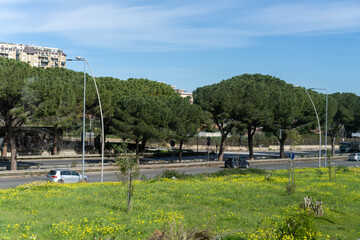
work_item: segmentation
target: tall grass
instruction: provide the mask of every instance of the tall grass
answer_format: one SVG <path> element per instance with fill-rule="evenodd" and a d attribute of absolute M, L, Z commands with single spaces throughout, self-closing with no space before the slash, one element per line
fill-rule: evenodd
<path fill-rule="evenodd" d="M 170 224 L 176 224 L 186 229 L 208 230 L 212 235 L 227 239 L 269 239 L 278 235 L 270 233 L 278 224 L 281 228 L 282 221 L 288 221 L 289 217 L 296 213 L 305 196 L 322 201 L 325 215 L 312 220 L 318 231 L 315 237 L 321 239 L 360 239 L 360 202 L 360 170 L 355 168 L 348 170 L 337 170 L 337 182 L 329 182 L 327 169 L 296 169 L 295 176 L 297 185 L 295 193 L 288 195 L 286 189 L 288 178 L 288 171 L 272 171 L 270 181 L 260 172 L 241 174 L 214 176 L 203 178 L 199 177 L 189 178 L 179 180 L 163 179 L 155 181 L 136 181 L 135 187 L 133 211 L 128 214 L 126 200 L 126 186 L 119 183 L 90 183 L 66 184 L 34 183 L 12 189 L 0 190 L 0 239 L 149 239 L 157 229 L 162 231 Z"/>

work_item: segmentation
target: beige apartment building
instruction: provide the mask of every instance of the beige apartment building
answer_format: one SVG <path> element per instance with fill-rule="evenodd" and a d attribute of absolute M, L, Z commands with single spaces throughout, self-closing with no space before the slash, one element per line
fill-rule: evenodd
<path fill-rule="evenodd" d="M 193 97 L 192 93 L 185 92 L 183 89 L 175 89 L 176 92 L 180 94 L 180 96 L 184 98 L 189 97 L 190 99 L 190 103 L 193 103 Z"/>
<path fill-rule="evenodd" d="M 64 54 L 62 50 L 57 48 L 43 47 L 31 45 L 16 44 L 8 43 L 4 43 L 0 42 L 0 57 L 3 57 L 20 61 L 28 63 L 32 66 L 44 68 L 51 67 L 55 67 L 66 68 L 66 54 Z"/>

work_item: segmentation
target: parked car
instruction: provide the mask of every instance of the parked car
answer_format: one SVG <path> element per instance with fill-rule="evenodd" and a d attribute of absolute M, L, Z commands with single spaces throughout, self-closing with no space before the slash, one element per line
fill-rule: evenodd
<path fill-rule="evenodd" d="M 240 159 L 232 158 L 230 157 L 225 160 L 225 168 L 249 168 L 250 166 L 249 162 L 244 159 Z"/>
<path fill-rule="evenodd" d="M 53 182 L 64 183 L 74 183 L 82 181 L 88 182 L 88 178 L 85 174 L 83 178 L 82 175 L 83 174 L 78 173 L 78 172 L 67 169 L 53 169 L 55 170 L 50 170 L 47 175 L 47 181 Z"/>
<path fill-rule="evenodd" d="M 351 153 L 348 158 L 349 161 L 359 161 L 360 159 L 360 153 Z"/>

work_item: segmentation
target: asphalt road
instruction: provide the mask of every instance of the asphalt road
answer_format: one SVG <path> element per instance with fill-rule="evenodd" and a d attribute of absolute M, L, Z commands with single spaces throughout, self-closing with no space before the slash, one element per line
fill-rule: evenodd
<path fill-rule="evenodd" d="M 179 172 L 183 172 L 187 174 L 195 174 L 213 172 L 219 171 L 224 168 L 216 167 L 193 167 L 191 168 L 178 168 L 156 169 L 151 169 L 141 170 L 140 174 L 145 176 L 149 179 L 161 174 L 166 170 L 174 170 Z M 0 189 L 9 188 L 37 181 L 45 181 L 45 176 L 18 176 L 16 177 L 0 177 Z M 263 163 L 259 164 L 252 164 L 251 167 L 254 168 L 269 170 L 285 169 L 288 167 L 288 163 Z M 294 167 L 299 168 L 310 167 L 315 168 L 319 166 L 319 162 L 315 160 L 310 162 L 295 162 Z M 345 160 L 338 160 L 334 162 L 334 166 L 356 166 L 360 167 L 360 162 L 349 161 Z M 115 172 L 104 172 L 104 181 L 117 181 L 117 176 Z M 100 172 L 93 173 L 85 173 L 89 178 L 89 182 L 100 182 Z"/>
<path fill-rule="evenodd" d="M 180 172 L 184 172 L 187 174 L 193 174 L 206 173 L 215 172 L 220 170 L 223 168 L 197 167 L 192 168 L 183 168 L 181 169 L 177 168 L 157 169 L 151 169 L 141 170 L 139 174 L 145 176 L 149 179 L 153 178 L 158 175 L 162 174 L 163 171 L 168 170 L 174 170 Z M 46 181 L 46 176 L 20 176 L 13 177 L 15 176 L 9 177 L 0 177 L 0 188 L 4 189 L 7 188 L 15 187 L 29 183 L 39 181 Z M 113 171 L 109 172 L 104 172 L 104 182 L 111 182 L 118 181 L 116 173 Z M 100 182 L 101 179 L 100 172 L 94 172 L 92 173 L 85 173 L 88 177 L 90 182 Z"/>
<path fill-rule="evenodd" d="M 82 162 L 82 158 L 77 158 L 57 159 L 51 158 L 53 159 L 23 160 L 18 160 L 18 169 L 25 168 L 33 166 L 34 167 L 38 166 L 42 168 L 47 168 L 70 167 L 74 162 L 79 167 Z M 254 153 L 255 159 L 270 158 L 277 158 L 279 155 L 279 153 L 274 151 L 263 151 Z M 198 160 L 207 161 L 207 155 L 204 151 L 197 156 L 183 156 L 184 161 L 192 161 L 196 159 Z M 156 159 L 146 158 L 143 162 L 154 160 L 158 160 L 162 161 L 169 162 L 173 160 L 176 161 L 179 157 L 175 155 L 173 156 L 156 157 Z M 242 151 L 244 152 L 225 152 L 224 159 L 228 157 L 234 157 L 239 156 L 242 158 L 248 157 L 248 152 Z M 88 165 L 98 164 L 102 161 L 99 157 L 92 158 L 85 158 L 85 166 Z M 293 152 L 297 155 L 313 156 L 314 154 L 318 154 L 318 151 L 301 151 L 299 152 Z M 10 167 L 10 162 L 0 162 L 0 167 Z M 105 157 L 104 161 L 106 165 L 111 162 L 114 162 L 114 158 L 107 158 Z M 214 155 L 210 155 L 208 159 L 213 160 L 218 156 Z M 284 154 L 287 156 L 289 153 Z"/>

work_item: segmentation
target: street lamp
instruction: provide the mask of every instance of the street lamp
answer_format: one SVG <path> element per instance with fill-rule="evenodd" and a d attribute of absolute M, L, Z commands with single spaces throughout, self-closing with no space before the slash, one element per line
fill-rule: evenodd
<path fill-rule="evenodd" d="M 77 56 L 76 59 L 68 59 L 68 61 L 84 61 L 84 98 L 83 117 L 83 140 L 82 145 L 83 143 L 82 149 L 83 147 L 82 162 L 82 173 L 84 177 L 84 161 L 85 145 L 85 141 L 84 143 L 85 137 L 85 80 L 86 82 L 85 75 L 85 66 L 87 65 L 91 72 L 95 87 L 99 104 L 101 122 L 102 134 L 101 159 L 101 182 L 103 182 L 104 162 L 104 123 L 103 118 L 102 107 L 99 93 L 95 78 L 92 70 L 89 64 L 84 57 Z"/>
<path fill-rule="evenodd" d="M 328 94 L 327 89 L 323 88 L 311 88 L 309 89 L 320 90 L 325 90 L 326 92 L 326 112 L 325 129 L 325 152 L 324 157 L 325 155 L 324 163 L 324 167 L 327 167 L 327 136 L 328 130 L 327 132 L 328 122 Z"/>
<path fill-rule="evenodd" d="M 84 82 L 83 91 L 83 123 L 82 140 L 82 178 L 84 175 L 84 168 L 85 150 L 85 113 L 86 95 L 86 77 L 85 70 L 86 66 L 84 61 L 84 77 L 83 84 Z M 65 61 L 82 61 L 82 60 L 78 58 L 80 57 L 76 57 L 76 59 L 68 59 Z"/>
<path fill-rule="evenodd" d="M 303 89 L 309 98 L 311 102 L 315 112 L 317 118 L 319 131 L 319 167 L 321 167 L 321 127 L 320 122 L 316 108 L 312 99 L 307 90 L 303 87 L 298 86 L 296 85 L 292 85 L 295 87 L 299 87 Z"/>

